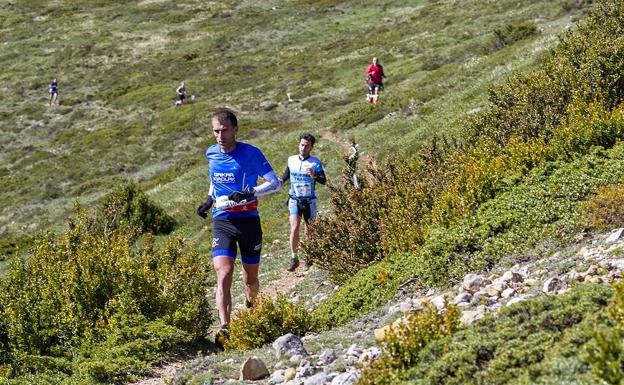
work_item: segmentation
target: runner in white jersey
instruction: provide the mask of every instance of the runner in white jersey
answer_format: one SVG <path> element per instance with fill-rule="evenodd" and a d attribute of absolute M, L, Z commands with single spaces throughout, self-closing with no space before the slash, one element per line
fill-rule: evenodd
<path fill-rule="evenodd" d="M 287 166 L 281 179 L 284 182 L 290 179 L 290 187 L 288 205 L 289 209 L 290 235 L 291 260 L 288 270 L 292 272 L 298 267 L 299 263 L 297 252 L 300 238 L 299 232 L 302 216 L 304 220 L 305 233 L 307 234 L 311 225 L 311 221 L 315 220 L 317 213 L 317 201 L 315 191 L 315 186 L 316 182 L 326 184 L 326 177 L 320 160 L 316 157 L 310 155 L 315 143 L 315 137 L 309 133 L 305 133 L 300 136 L 298 148 L 299 154 L 288 157 Z M 306 261 L 306 268 L 310 267 L 311 261 Z"/>

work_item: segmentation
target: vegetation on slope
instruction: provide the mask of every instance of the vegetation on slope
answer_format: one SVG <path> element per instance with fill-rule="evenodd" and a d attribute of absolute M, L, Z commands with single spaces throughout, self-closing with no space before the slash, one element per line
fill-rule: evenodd
<path fill-rule="evenodd" d="M 334 190 L 335 215 L 322 219 L 305 246 L 306 253 L 331 273 L 335 280 L 345 283 L 338 293 L 319 310 L 337 322 L 342 322 L 375 307 L 392 296 L 396 287 L 409 277 L 415 277 L 417 286 L 450 285 L 468 271 L 490 269 L 504 253 L 516 254 L 551 238 L 563 243 L 572 228 L 580 225 L 577 214 L 583 198 L 602 185 L 621 182 L 621 146 L 615 144 L 624 136 L 623 78 L 624 48 L 624 4 L 616 1 L 602 1 L 585 24 L 567 35 L 537 71 L 515 77 L 490 93 L 490 107 L 471 119 L 465 143 L 443 146 L 433 143 L 414 161 L 391 161 L 373 172 L 375 181 L 361 189 L 346 188 Z M 381 260 L 353 276 L 353 271 Z M 352 266 L 347 275 L 343 272 L 344 266 Z"/>

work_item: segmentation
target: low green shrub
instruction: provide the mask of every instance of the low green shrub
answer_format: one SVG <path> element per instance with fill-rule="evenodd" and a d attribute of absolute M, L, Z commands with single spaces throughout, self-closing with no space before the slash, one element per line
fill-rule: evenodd
<path fill-rule="evenodd" d="M 408 316 L 405 322 L 400 324 L 388 332 L 382 344 L 382 357 L 372 363 L 370 367 L 364 370 L 357 385 L 393 385 L 399 383 L 403 378 L 406 369 L 416 364 L 420 351 L 433 341 L 452 335 L 459 328 L 460 310 L 455 305 L 448 306 L 441 315 L 433 305 L 427 305 L 424 310 Z"/>
<path fill-rule="evenodd" d="M 58 237 L 48 233 L 37 239 L 32 255 L 27 261 L 14 259 L 6 276 L 0 283 L 0 345 L 2 361 L 11 365 L 12 373 L 16 376 L 46 371 L 44 367 L 33 366 L 33 358 L 40 356 L 46 360 L 63 359 L 74 360 L 87 352 L 100 361 L 113 360 L 105 364 L 94 364 L 93 376 L 122 376 L 116 373 L 128 372 L 128 366 L 117 359 L 132 351 L 138 363 L 132 366 L 140 370 L 141 366 L 154 361 L 159 354 L 170 350 L 179 344 L 203 337 L 212 320 L 211 307 L 204 292 L 209 270 L 206 261 L 195 253 L 189 253 L 181 239 L 169 238 L 158 248 L 151 236 L 147 236 L 140 247 L 134 246 L 131 232 L 121 229 L 105 234 L 98 230 L 94 220 L 78 209 L 68 231 Z"/>
<path fill-rule="evenodd" d="M 610 305 L 608 311 L 610 318 L 611 324 L 599 328 L 595 333 L 593 342 L 587 345 L 586 349 L 587 353 L 587 360 L 592 366 L 592 370 L 600 379 L 609 384 L 622 384 L 624 381 L 624 282 L 618 282 L 615 286 L 615 292 L 612 303 Z"/>
<path fill-rule="evenodd" d="M 591 343 L 596 326 L 605 325 L 605 309 L 614 290 L 604 285 L 580 285 L 567 294 L 556 296 L 543 296 L 501 309 L 497 314 L 492 314 L 473 324 L 456 329 L 458 314 L 454 313 L 444 319 L 434 311 L 411 317 L 418 322 L 412 327 L 403 327 L 408 331 L 391 340 L 392 354 L 385 355 L 366 370 L 358 384 L 529 384 L 598 383 L 580 353 L 586 344 Z"/>
<path fill-rule="evenodd" d="M 98 213 L 102 219 L 98 222 L 99 226 L 103 226 L 104 232 L 109 232 L 116 229 L 123 228 L 127 228 L 144 232 L 150 232 L 154 234 L 165 234 L 171 232 L 175 225 L 175 220 L 163 210 L 152 203 L 149 199 L 140 189 L 136 183 L 129 181 L 121 184 L 106 196 L 99 208 Z"/>
<path fill-rule="evenodd" d="M 610 229 L 624 225 L 624 185 L 618 184 L 604 186 L 597 189 L 594 195 L 590 196 L 583 206 L 582 217 L 584 223 L 587 228 L 594 229 Z"/>
<path fill-rule="evenodd" d="M 301 304 L 295 304 L 289 301 L 284 296 L 280 295 L 274 299 L 263 297 L 258 298 L 253 308 L 241 310 L 235 314 L 230 325 L 230 334 L 225 346 L 226 350 L 247 350 L 260 347 L 273 341 L 284 334 L 290 333 L 301 336 L 308 332 L 318 329 L 317 322 L 310 315 Z"/>
<path fill-rule="evenodd" d="M 605 183 L 616 183 L 624 177 L 624 146 L 620 144 L 609 150 L 594 149 L 592 153 L 568 162 L 547 162 L 532 170 L 522 180 L 482 205 L 471 215 L 465 217 L 448 226 L 433 225 L 429 227 L 424 242 L 412 252 L 390 255 L 379 262 L 359 271 L 348 280 L 325 302 L 317 310 L 319 318 L 326 319 L 331 325 L 340 324 L 369 311 L 385 303 L 394 296 L 399 286 L 411 277 L 415 286 L 423 288 L 454 285 L 469 271 L 487 271 L 504 257 L 508 260 L 516 259 L 537 258 L 570 241 L 580 229 L 580 215 L 581 205 L 586 196 Z"/>
<path fill-rule="evenodd" d="M 494 30 L 494 37 L 487 50 L 487 51 L 491 52 L 499 50 L 514 43 L 539 34 L 539 31 L 534 21 L 523 21 L 521 22 L 507 24 L 500 28 Z"/>

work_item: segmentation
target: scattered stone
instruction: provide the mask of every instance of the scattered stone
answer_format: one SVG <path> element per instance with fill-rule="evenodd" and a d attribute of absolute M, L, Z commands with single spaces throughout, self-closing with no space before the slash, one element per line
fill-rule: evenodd
<path fill-rule="evenodd" d="M 501 297 L 505 299 L 509 298 L 515 295 L 515 289 L 511 288 L 507 288 L 501 293 Z"/>
<path fill-rule="evenodd" d="M 429 302 L 439 310 L 441 310 L 445 308 L 445 295 L 440 295 L 435 297 Z"/>
<path fill-rule="evenodd" d="M 358 347 L 357 346 L 356 344 L 352 344 L 348 349 L 346 353 L 346 355 L 354 356 L 358 357 L 363 353 L 363 349 Z"/>
<path fill-rule="evenodd" d="M 461 324 L 466 325 L 471 324 L 478 320 L 479 319 L 483 318 L 483 314 L 475 310 L 467 310 L 462 312 L 461 319 L 460 318 Z"/>
<path fill-rule="evenodd" d="M 255 357 L 249 357 L 242 365 L 240 371 L 240 380 L 256 380 L 264 378 L 269 376 L 269 372 L 266 366 L 263 361 L 254 356 Z"/>
<path fill-rule="evenodd" d="M 272 345 L 275 351 L 277 359 L 281 359 L 283 356 L 288 355 L 290 356 L 298 354 L 303 356 L 307 356 L 308 354 L 304 347 L 302 340 L 290 332 L 274 341 Z"/>
<path fill-rule="evenodd" d="M 468 302 L 461 302 L 455 305 L 461 309 L 470 307 L 472 305 Z"/>
<path fill-rule="evenodd" d="M 304 381 L 304 385 L 320 385 L 324 384 L 326 379 L 328 375 L 324 372 L 320 372 L 320 373 L 315 374 L 308 378 Z"/>
<path fill-rule="evenodd" d="M 296 374 L 296 369 L 294 368 L 287 368 L 284 373 L 284 377 L 285 381 L 289 381 L 294 379 Z"/>
<path fill-rule="evenodd" d="M 624 270 L 624 259 L 619 259 L 615 260 L 611 260 L 609 264 L 611 268 L 616 269 L 621 271 Z"/>
<path fill-rule="evenodd" d="M 358 380 L 358 377 L 356 373 L 352 372 L 345 372 L 347 373 L 342 373 L 333 378 L 331 385 L 351 385 L 355 384 Z"/>
<path fill-rule="evenodd" d="M 565 286 L 564 282 L 563 282 L 557 277 L 551 277 L 545 281 L 542 290 L 545 293 L 550 294 L 548 293 L 553 293 L 564 288 Z"/>
<path fill-rule="evenodd" d="M 624 228 L 619 228 L 611 233 L 606 240 L 607 243 L 611 243 L 615 242 L 622 237 L 622 235 L 624 232 Z"/>
<path fill-rule="evenodd" d="M 262 110 L 267 111 L 269 111 L 277 107 L 278 105 L 278 104 L 272 101 L 267 100 L 260 103 L 259 106 Z"/>
<path fill-rule="evenodd" d="M 457 294 L 457 296 L 453 299 L 452 303 L 456 305 L 463 302 L 465 303 L 470 302 L 470 301 L 472 298 L 472 294 L 468 292 L 464 291 L 462 291 Z"/>
<path fill-rule="evenodd" d="M 284 374 L 285 370 L 276 370 L 271 376 L 269 380 L 269 384 L 280 384 L 286 381 L 285 380 Z"/>
<path fill-rule="evenodd" d="M 380 328 L 376 329 L 375 328 L 374 334 L 377 341 L 383 341 L 385 338 L 388 332 L 390 332 L 392 328 L 392 325 L 387 325 Z"/>
<path fill-rule="evenodd" d="M 335 361 L 337 357 L 333 350 L 329 349 L 325 349 L 319 356 L 319 365 L 328 365 Z"/>
<path fill-rule="evenodd" d="M 435 290 L 432 288 L 430 288 L 425 294 L 426 297 L 431 296 L 435 294 Z"/>
<path fill-rule="evenodd" d="M 516 272 L 510 270 L 505 272 L 502 277 L 502 280 L 505 282 L 519 283 L 523 281 L 524 279 L 522 275 Z"/>
<path fill-rule="evenodd" d="M 303 359 L 303 356 L 299 354 L 295 354 L 290 357 L 289 362 L 293 364 L 300 364 Z"/>
<path fill-rule="evenodd" d="M 485 280 L 482 275 L 472 274 L 467 274 L 464 278 L 462 286 L 464 289 L 470 292 L 476 292 L 480 289 L 485 286 Z"/>
<path fill-rule="evenodd" d="M 500 297 L 501 293 L 501 292 L 492 286 L 486 286 L 484 290 L 487 294 L 488 296 L 496 298 Z"/>

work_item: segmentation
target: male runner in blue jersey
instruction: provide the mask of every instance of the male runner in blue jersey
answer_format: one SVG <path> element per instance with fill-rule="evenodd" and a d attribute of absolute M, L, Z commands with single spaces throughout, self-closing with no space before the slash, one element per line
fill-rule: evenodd
<path fill-rule="evenodd" d="M 289 209 L 290 235 L 291 261 L 287 270 L 292 272 L 298 267 L 299 263 L 297 252 L 300 238 L 299 232 L 302 216 L 304 219 L 305 234 L 307 234 L 311 225 L 311 221 L 315 219 L 317 214 L 317 203 L 315 191 L 315 186 L 316 182 L 326 184 L 326 177 L 320 160 L 316 157 L 310 155 L 315 143 L 315 137 L 307 132 L 300 135 L 298 149 L 299 154 L 288 157 L 287 166 L 281 179 L 282 183 L 289 179 L 291 179 L 288 205 Z M 306 268 L 310 267 L 310 261 L 306 261 Z"/>
<path fill-rule="evenodd" d="M 219 110 L 212 116 L 212 128 L 217 144 L 208 148 L 205 155 L 209 163 L 210 188 L 208 200 L 197 208 L 197 214 L 205 218 L 208 210 L 212 207 L 212 259 L 217 278 L 216 304 L 221 325 L 215 339 L 216 344 L 222 348 L 227 337 L 232 305 L 231 290 L 234 262 L 237 255 L 237 245 L 240 250 L 243 272 L 243 277 L 247 308 L 251 307 L 259 291 L 258 275 L 262 241 L 262 231 L 257 205 L 257 197 L 280 190 L 281 185 L 271 166 L 259 148 L 235 140 L 238 129 L 236 116 L 230 110 Z M 264 183 L 257 185 L 258 177 L 264 178 Z"/>

